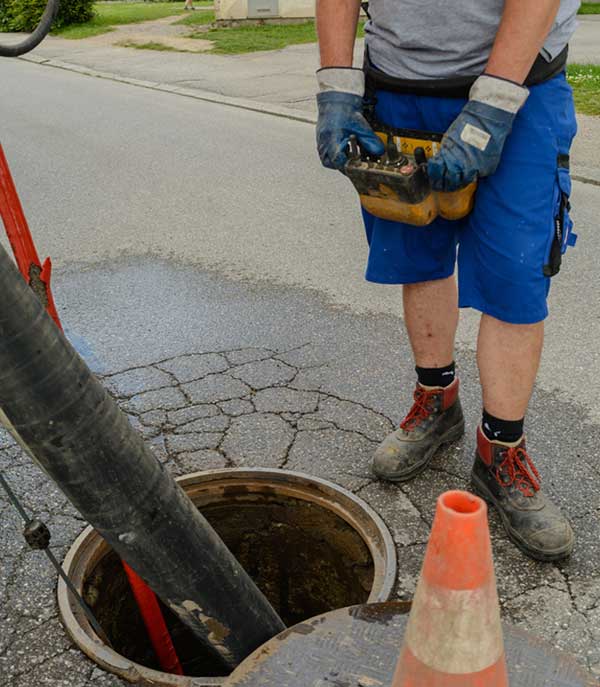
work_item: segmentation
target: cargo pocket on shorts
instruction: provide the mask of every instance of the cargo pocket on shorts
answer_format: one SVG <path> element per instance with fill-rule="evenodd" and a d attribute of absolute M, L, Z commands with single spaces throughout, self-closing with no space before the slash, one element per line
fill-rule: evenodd
<path fill-rule="evenodd" d="M 542 271 L 546 277 L 551 277 L 557 274 L 560 270 L 563 255 L 569 246 L 575 246 L 578 237 L 573 231 L 573 224 L 570 214 L 571 179 L 569 169 L 569 154 L 559 154 L 557 162 L 557 174 L 553 202 L 553 232 L 547 252 L 547 259 Z"/>

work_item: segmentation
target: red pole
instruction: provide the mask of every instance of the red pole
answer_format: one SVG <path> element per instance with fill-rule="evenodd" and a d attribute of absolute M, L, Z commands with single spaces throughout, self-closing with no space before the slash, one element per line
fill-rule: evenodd
<path fill-rule="evenodd" d="M 51 265 L 50 258 L 46 258 L 42 266 L 40 260 L 1 145 L 0 146 L 0 214 L 20 272 L 25 280 L 34 290 L 59 328 L 63 330 L 50 289 Z M 183 674 L 182 669 L 155 594 L 136 573 L 123 562 L 134 595 L 153 646 L 163 670 L 177 674 Z"/>
<path fill-rule="evenodd" d="M 149 637 L 162 669 L 166 672 L 183 676 L 183 671 L 156 596 L 152 591 L 130 566 L 122 562 L 133 593 L 141 612 Z"/>
<path fill-rule="evenodd" d="M 19 198 L 3 151 L 0 144 L 0 212 L 19 270 L 27 283 L 31 286 L 47 308 L 48 312 L 59 327 L 61 326 L 50 289 L 51 267 L 51 262 L 48 257 L 42 265 L 38 256 Z"/>

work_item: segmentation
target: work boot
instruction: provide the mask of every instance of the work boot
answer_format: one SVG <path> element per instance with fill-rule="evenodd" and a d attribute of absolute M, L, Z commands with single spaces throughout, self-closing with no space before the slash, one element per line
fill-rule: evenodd
<path fill-rule="evenodd" d="M 459 382 L 457 378 L 453 383 L 445 388 L 438 387 L 432 388 L 417 385 L 414 395 L 414 403 L 410 411 L 400 425 L 399 429 L 388 435 L 376 450 L 373 463 L 373 471 L 379 477 L 386 480 L 397 482 L 407 481 L 423 471 L 441 445 L 458 439 L 464 434 L 464 419 L 460 402 L 458 396 Z"/>
<path fill-rule="evenodd" d="M 527 452 L 524 437 L 517 443 L 507 444 L 488 440 L 479 426 L 477 437 L 477 451 L 472 473 L 472 486 L 475 492 L 496 508 L 511 541 L 530 557 L 543 561 L 550 561 L 567 557 L 573 549 L 574 535 L 570 525 L 559 509 L 541 490 L 540 476 Z"/>

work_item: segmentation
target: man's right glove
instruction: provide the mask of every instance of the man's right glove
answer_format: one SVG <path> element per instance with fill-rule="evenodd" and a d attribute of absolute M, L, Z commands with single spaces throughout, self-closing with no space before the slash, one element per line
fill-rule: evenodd
<path fill-rule="evenodd" d="M 318 112 L 317 135 L 317 147 L 322 164 L 328 168 L 342 170 L 347 160 L 347 147 L 351 136 L 355 135 L 362 150 L 370 155 L 381 156 L 385 151 L 383 143 L 374 132 L 362 113 L 364 90 L 364 73 L 361 69 L 331 67 L 320 69 L 317 73 L 320 91 L 317 95 Z"/>

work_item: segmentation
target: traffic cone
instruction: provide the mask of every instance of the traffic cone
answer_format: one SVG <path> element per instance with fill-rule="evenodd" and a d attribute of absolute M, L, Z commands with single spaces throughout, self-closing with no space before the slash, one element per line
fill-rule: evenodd
<path fill-rule="evenodd" d="M 438 498 L 436 513 L 401 652 L 391 687 L 508 687 L 508 682 L 498 601 L 487 520 L 487 508 L 484 501 L 466 492 L 449 490 Z"/>

